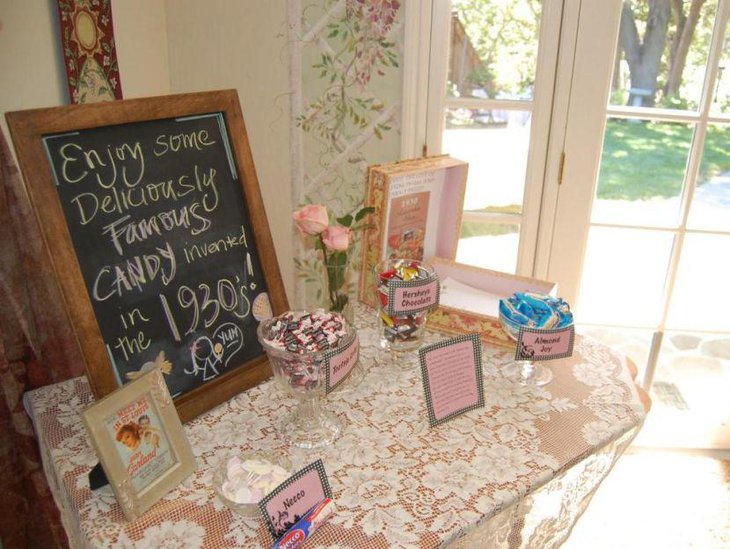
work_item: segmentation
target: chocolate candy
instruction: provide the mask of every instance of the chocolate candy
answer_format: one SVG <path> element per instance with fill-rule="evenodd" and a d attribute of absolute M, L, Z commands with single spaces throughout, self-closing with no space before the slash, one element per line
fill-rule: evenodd
<path fill-rule="evenodd" d="M 408 282 L 428 278 L 430 274 L 419 262 L 406 260 L 398 260 L 391 264 L 392 268 L 378 273 L 379 281 L 377 295 L 380 305 L 379 315 L 381 322 L 383 338 L 389 343 L 400 344 L 417 340 L 420 335 L 420 330 L 425 324 L 427 310 L 401 316 L 395 315 L 391 317 L 387 313 L 389 294 L 389 283 L 395 280 Z"/>

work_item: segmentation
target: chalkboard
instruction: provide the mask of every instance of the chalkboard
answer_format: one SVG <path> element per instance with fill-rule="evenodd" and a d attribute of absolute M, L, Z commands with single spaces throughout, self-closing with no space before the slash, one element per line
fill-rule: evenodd
<path fill-rule="evenodd" d="M 286 301 L 235 92 L 227 91 L 10 113 L 8 121 L 29 192 L 86 361 L 87 373 L 97 398 L 105 395 L 155 365 L 160 367 L 184 421 L 268 376 L 264 353 L 255 336 L 259 320 L 287 309 Z"/>

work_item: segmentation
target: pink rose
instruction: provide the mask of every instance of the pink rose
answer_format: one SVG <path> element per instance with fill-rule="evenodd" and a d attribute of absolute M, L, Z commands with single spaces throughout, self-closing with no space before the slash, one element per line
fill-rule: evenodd
<path fill-rule="evenodd" d="M 299 210 L 294 212 L 292 216 L 300 232 L 309 235 L 318 235 L 328 227 L 328 215 L 326 207 L 321 205 L 306 205 Z"/>
<path fill-rule="evenodd" d="M 325 245 L 328 249 L 336 251 L 346 251 L 350 245 L 352 237 L 352 232 L 348 227 L 336 226 L 329 226 L 322 234 L 322 238 Z"/>

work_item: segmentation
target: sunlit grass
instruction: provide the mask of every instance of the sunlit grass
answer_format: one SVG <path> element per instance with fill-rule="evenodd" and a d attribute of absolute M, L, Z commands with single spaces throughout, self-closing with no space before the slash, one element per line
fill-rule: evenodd
<path fill-rule="evenodd" d="M 637 122 L 611 119 L 607 123 L 597 193 L 599 199 L 632 200 L 645 200 L 653 198 L 667 198 L 680 195 L 694 130 L 693 124 Z M 712 125 L 708 127 L 699 177 L 699 185 L 705 184 L 713 178 L 724 173 L 730 173 L 730 126 Z M 481 222 L 463 222 L 461 232 L 461 238 L 480 236 L 495 236 L 519 232 L 519 225 Z M 486 207 L 475 211 L 514 213 L 521 212 L 521 205 L 514 205 Z"/>
<path fill-rule="evenodd" d="M 692 124 L 632 121 L 611 119 L 607 123 L 597 193 L 599 199 L 645 200 L 656 197 L 667 198 L 680 195 L 694 128 Z M 715 176 L 730 171 L 730 132 L 726 126 L 709 126 L 707 134 L 704 154 L 698 183 L 705 183 Z"/>
<path fill-rule="evenodd" d="M 484 222 L 465 221 L 462 222 L 460 238 L 466 238 L 478 236 L 497 236 L 507 234 L 513 234 L 519 232 L 519 224 L 507 224 Z M 521 206 L 516 204 L 501 206 L 491 206 L 469 211 L 496 213 L 514 213 L 516 214 L 521 212 Z"/>

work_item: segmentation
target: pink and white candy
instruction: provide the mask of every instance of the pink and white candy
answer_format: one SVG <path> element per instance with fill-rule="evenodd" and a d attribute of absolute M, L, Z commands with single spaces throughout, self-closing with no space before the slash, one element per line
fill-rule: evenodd
<path fill-rule="evenodd" d="M 241 460 L 237 455 L 228 460 L 226 470 L 226 479 L 222 484 L 222 491 L 224 496 L 235 503 L 246 504 L 257 503 L 290 476 L 286 470 L 279 466 L 264 460 L 254 459 Z"/>

